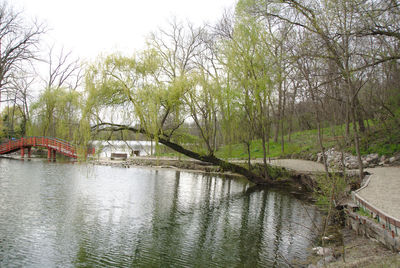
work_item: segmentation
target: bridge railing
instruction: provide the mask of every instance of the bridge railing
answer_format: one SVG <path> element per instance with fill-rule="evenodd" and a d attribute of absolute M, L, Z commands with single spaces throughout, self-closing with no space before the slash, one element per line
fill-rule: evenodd
<path fill-rule="evenodd" d="M 20 144 L 20 140 L 13 140 L 5 143 L 0 144 L 0 153 L 8 152 L 21 147 Z"/>
<path fill-rule="evenodd" d="M 22 139 L 22 146 L 42 146 L 54 149 L 61 153 L 66 155 L 68 156 L 75 157 L 77 156 L 76 151 L 76 147 L 72 145 L 71 144 L 59 139 L 48 137 L 28 137 Z"/>

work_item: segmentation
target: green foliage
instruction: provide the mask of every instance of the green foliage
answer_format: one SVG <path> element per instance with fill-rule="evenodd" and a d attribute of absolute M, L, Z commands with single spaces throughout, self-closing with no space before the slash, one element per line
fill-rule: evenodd
<path fill-rule="evenodd" d="M 327 212 L 332 210 L 335 204 L 334 204 L 333 200 L 340 200 L 340 198 L 346 194 L 345 191 L 347 184 L 345 178 L 339 174 L 331 173 L 330 176 L 322 175 L 317 176 L 316 179 L 317 187 L 314 195 L 316 199 L 316 203 L 322 210 Z"/>
<path fill-rule="evenodd" d="M 79 128 L 81 105 L 80 101 L 81 95 L 79 92 L 62 88 L 48 88 L 39 95 L 39 100 L 31 105 L 31 116 L 32 120 L 28 126 L 28 135 L 33 136 L 50 136 L 72 141 L 74 140 L 75 131 L 76 133 Z"/>
<path fill-rule="evenodd" d="M 221 52 L 226 60 L 224 63 L 229 79 L 227 90 L 233 93 L 228 96 L 229 102 L 221 107 L 230 107 L 224 113 L 224 124 L 225 138 L 228 142 L 242 142 L 247 145 L 256 137 L 260 137 L 265 140 L 267 127 L 270 123 L 269 110 L 271 109 L 270 104 L 271 95 L 276 88 L 279 81 L 279 58 L 273 53 L 272 38 L 263 24 L 252 16 L 247 15 L 241 5 L 248 5 L 242 1 L 237 5 L 236 16 L 237 20 L 234 26 L 232 39 L 226 40 L 221 44 Z M 231 152 L 226 153 L 222 153 L 222 157 L 227 157 Z M 229 146 L 228 150 L 238 150 Z M 260 154 L 264 155 L 264 148 Z"/>
<path fill-rule="evenodd" d="M 381 155 L 391 156 L 400 151 L 400 144 L 389 144 L 378 142 L 379 143 L 375 143 L 366 148 L 364 146 L 361 150 L 361 153 L 364 154 L 378 153 L 381 157 Z"/>
<path fill-rule="evenodd" d="M 286 168 L 276 166 L 268 165 L 267 163 L 266 170 L 267 168 L 267 173 L 271 179 L 279 179 L 286 178 L 290 177 L 290 172 L 285 169 Z M 262 164 L 256 164 L 252 167 L 252 171 L 253 171 L 261 176 L 264 174 L 265 174 L 264 165 Z"/>
<path fill-rule="evenodd" d="M 227 159 L 228 158 L 232 158 L 247 159 L 248 157 L 247 151 L 242 144 L 233 144 L 233 145 L 221 147 L 219 151 L 215 154 L 219 157 Z M 255 140 L 251 142 L 250 149 L 252 158 L 263 158 L 263 153 L 262 144 L 261 140 Z M 273 142 L 271 139 L 269 148 L 270 148 L 269 154 L 266 155 L 269 157 L 277 157 L 282 155 L 280 142 Z M 285 143 L 285 152 L 288 154 L 296 153 L 301 151 L 301 148 L 297 144 L 293 143 Z"/>
<path fill-rule="evenodd" d="M 263 1 L 251 0 L 240 0 L 237 5 L 234 21 L 229 29 L 229 38 L 210 37 L 204 27 L 198 30 L 193 27 L 188 31 L 178 23 L 172 25 L 172 32 L 162 31 L 160 36 L 153 34 L 147 45 L 147 49 L 130 57 L 111 55 L 101 59 L 88 68 L 86 75 L 86 102 L 80 126 L 82 133 L 90 133 L 90 126 L 100 125 L 104 122 L 116 122 L 126 128 L 134 128 L 150 139 L 157 141 L 161 138 L 181 144 L 202 154 L 214 154 L 222 158 L 250 158 L 273 157 L 284 157 L 288 155 L 314 154 L 320 151 L 317 131 L 311 128 L 316 127 L 315 110 L 308 107 L 310 103 L 309 91 L 292 92 L 293 88 L 304 88 L 302 74 L 297 73 L 284 45 L 285 38 L 291 39 L 291 27 L 287 25 L 281 29 L 279 24 L 274 25 L 275 21 L 255 16 L 247 8 L 262 5 Z M 321 113 L 323 140 L 323 146 L 327 148 L 338 146 L 347 151 L 352 151 L 352 126 L 346 138 L 344 125 L 331 126 L 330 107 L 325 107 Z M 370 140 L 380 140 L 374 137 L 363 139 L 362 152 L 366 153 L 377 152 L 391 155 L 400 149 L 398 134 L 393 131 L 388 138 L 375 143 Z M 289 130 L 289 123 L 286 118 L 280 118 L 283 114 L 287 117 L 291 113 L 290 118 L 299 113 L 298 119 L 290 125 L 290 129 L 310 129 L 293 133 L 285 136 L 284 155 L 280 143 L 265 141 L 273 129 L 278 127 L 280 132 Z M 341 93 L 343 80 L 338 82 L 334 89 L 337 98 L 344 99 Z M 398 101 L 389 104 L 391 110 L 399 115 Z M 343 122 L 345 111 L 336 114 L 335 122 Z M 315 40 L 308 39 L 300 45 L 307 47 L 313 45 Z M 327 94 L 326 99 L 321 99 L 321 105 L 329 106 L 330 101 Z M 330 85 L 323 82 L 320 90 L 331 90 Z M 122 133 L 108 136 L 124 138 L 128 136 Z M 43 124 L 45 130 L 51 128 L 52 120 L 49 116 L 49 126 Z M 84 134 L 76 138 L 88 141 L 89 137 Z M 54 103 L 49 95 L 44 103 Z M 276 99 L 277 95 L 284 99 L 279 98 L 279 110 Z M 66 132 L 61 125 L 58 131 Z M 157 154 L 170 153 L 158 150 Z M 297 101 L 302 102 L 303 106 L 297 106 Z M 292 98 L 294 107 L 289 107 Z M 246 149 L 250 143 L 250 154 Z M 317 35 L 321 29 L 317 28 Z"/>
<path fill-rule="evenodd" d="M 361 207 L 357 212 L 359 215 L 364 216 L 371 218 L 372 218 L 371 215 L 371 213 L 366 210 L 365 209 Z"/>
<path fill-rule="evenodd" d="M 25 134 L 26 119 L 19 106 L 6 106 L 0 114 L 0 138 L 13 138 L 11 137 L 18 138 L 24 136 Z"/>
<path fill-rule="evenodd" d="M 175 121 L 180 121 L 181 114 L 180 111 L 183 104 L 183 100 L 182 96 L 190 85 L 190 82 L 184 77 L 179 77 L 168 83 L 159 82 L 159 73 L 162 67 L 158 56 L 154 50 L 147 50 L 133 57 L 125 57 L 117 55 L 111 55 L 95 64 L 90 67 L 86 75 L 86 89 L 88 97 L 84 114 L 92 124 L 99 124 L 102 112 L 114 115 L 107 121 L 119 121 L 126 125 L 136 125 L 150 135 L 157 137 L 161 131 L 167 131 L 161 127 L 164 123 L 163 116 L 167 110 L 169 114 L 175 114 Z"/>
<path fill-rule="evenodd" d="M 368 132 L 363 135 L 361 141 L 361 153 L 364 154 L 379 153 L 377 154 L 382 155 L 391 156 L 400 151 L 400 126 L 390 120 L 389 120 L 384 124 L 374 124 L 372 129 Z"/>
<path fill-rule="evenodd" d="M 361 151 L 362 155 L 376 153 L 383 155 L 390 156 L 400 152 L 400 127 L 396 127 L 396 125 L 392 123 L 392 129 L 389 133 L 383 126 L 374 124 L 371 120 L 370 125 L 371 131 L 361 136 Z M 300 157 L 305 154 L 315 154 L 321 151 L 318 142 L 318 136 L 316 128 L 311 130 L 299 131 L 292 133 L 290 142 L 287 134 L 285 137 L 285 153 L 281 153 L 281 146 L 279 142 L 274 142 L 271 138 L 270 143 L 270 149 L 268 157 L 285 157 L 293 155 Z M 355 155 L 355 150 L 351 143 L 346 144 L 344 138 L 344 125 L 329 127 L 321 129 L 324 134 L 323 139 L 323 144 L 325 148 L 331 148 L 337 146 L 340 142 L 343 149 Z M 247 152 L 241 143 L 222 146 L 215 155 L 225 158 L 231 158 L 248 159 Z M 251 143 L 251 158 L 262 158 L 262 144 L 260 140 L 253 140 Z"/>
<path fill-rule="evenodd" d="M 317 141 L 318 137 L 317 130 L 313 129 L 313 130 L 300 131 L 292 133 L 290 143 L 288 140 L 288 135 L 285 136 L 285 153 L 282 155 L 281 149 L 281 145 L 279 142 L 275 142 L 271 139 L 269 143 L 269 152 L 268 157 L 281 157 L 288 155 L 306 153 L 315 153 L 320 151 Z M 219 156 L 225 158 L 237 158 L 244 159 L 248 158 L 246 150 L 244 150 L 242 144 L 235 144 L 221 147 L 217 154 Z M 324 146 L 328 148 L 335 146 L 336 142 L 334 138 L 336 133 L 340 130 L 341 126 L 337 126 L 333 132 L 331 127 L 323 129 L 324 135 Z M 262 145 L 261 140 L 253 140 L 251 143 L 251 154 L 252 158 L 262 158 Z"/>

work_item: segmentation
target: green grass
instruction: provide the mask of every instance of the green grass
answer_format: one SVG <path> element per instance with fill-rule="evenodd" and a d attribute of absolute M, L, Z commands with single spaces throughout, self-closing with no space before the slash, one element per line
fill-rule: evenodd
<path fill-rule="evenodd" d="M 400 128 L 396 128 L 388 129 L 381 128 L 381 129 L 374 130 L 368 133 L 362 137 L 361 142 L 361 153 L 364 154 L 377 153 L 381 155 L 391 156 L 400 151 Z M 355 154 L 355 149 L 351 151 Z"/>
<path fill-rule="evenodd" d="M 364 216 L 367 217 L 372 218 L 371 213 L 364 209 L 365 208 L 360 207 L 358 211 L 357 212 L 360 216 Z"/>
<path fill-rule="evenodd" d="M 236 144 L 222 147 L 221 149 L 217 151 L 216 156 L 222 158 L 235 158 L 246 159 L 248 158 L 247 149 L 244 144 Z M 250 148 L 251 158 L 263 158 L 263 153 L 262 144 L 261 140 L 252 141 Z M 270 142 L 270 153 L 267 155 L 270 157 L 276 157 L 281 155 L 281 143 Z M 286 143 L 284 149 L 286 153 L 293 153 L 297 152 L 301 149 L 297 144 L 293 143 Z"/>
<path fill-rule="evenodd" d="M 400 127 L 394 126 L 393 124 L 389 125 L 392 129 L 387 129 L 375 122 L 368 120 L 370 130 L 361 136 L 361 153 L 364 155 L 374 153 L 381 155 L 385 155 L 389 157 L 400 152 Z M 266 157 L 287 157 L 291 156 L 297 158 L 302 158 L 311 154 L 315 155 L 316 153 L 320 152 L 320 148 L 318 140 L 318 134 L 316 129 L 301 131 L 292 133 L 290 143 L 288 135 L 284 135 L 285 144 L 283 153 L 281 149 L 280 136 L 277 143 L 270 139 L 269 153 Z M 326 127 L 322 129 L 323 135 L 323 146 L 327 149 L 337 146 L 339 140 L 344 151 L 356 155 L 352 139 L 347 145 L 344 138 L 345 125 L 334 126 Z M 247 149 L 244 143 L 221 146 L 216 152 L 216 156 L 223 159 L 233 158 L 244 159 L 248 159 Z M 263 158 L 263 153 L 262 144 L 261 140 L 252 140 L 250 148 L 251 154 L 251 158 Z M 160 151 L 158 155 L 163 156 L 172 156 L 176 157 L 180 154 L 165 148 Z M 352 125 L 350 125 L 350 140 L 353 137 L 352 132 Z M 181 155 L 182 159 L 186 157 Z"/>
<path fill-rule="evenodd" d="M 363 155 L 374 153 L 381 155 L 392 156 L 400 151 L 400 128 L 392 125 L 392 129 L 389 130 L 377 125 L 369 119 L 370 130 L 361 135 L 361 146 L 360 150 Z M 288 140 L 288 135 L 284 136 L 285 143 L 284 152 L 282 152 L 280 140 L 276 143 L 270 140 L 270 150 L 267 157 L 283 157 L 291 155 L 296 155 L 301 158 L 301 156 L 309 154 L 315 154 L 320 152 L 320 148 L 318 138 L 318 133 L 316 129 L 301 131 L 292 133 L 290 143 Z M 323 146 L 327 149 L 334 147 L 340 142 L 343 147 L 344 151 L 349 152 L 355 155 L 355 150 L 352 140 L 347 145 L 344 139 L 345 128 L 344 124 L 339 126 L 327 127 L 322 129 L 323 137 Z M 216 154 L 219 158 L 231 158 L 248 159 L 247 149 L 244 144 L 234 144 L 221 147 Z M 251 158 L 263 158 L 263 153 L 261 140 L 253 140 L 250 148 L 251 154 Z M 352 125 L 350 125 L 350 139 L 352 139 Z"/>
<path fill-rule="evenodd" d="M 318 136 L 317 130 L 313 129 L 314 130 L 309 130 L 296 132 L 291 135 L 291 142 L 288 141 L 288 135 L 284 136 L 285 141 L 284 146 L 284 153 L 282 150 L 280 141 L 274 142 L 271 138 L 268 157 L 280 157 L 295 154 L 314 153 L 319 151 Z M 221 147 L 216 154 L 218 157 L 225 158 L 237 158 L 244 159 L 248 158 L 247 150 L 244 144 L 234 144 Z M 334 133 L 339 133 L 340 127 L 335 127 L 333 131 L 329 128 L 324 128 L 324 146 L 327 148 L 333 147 L 335 143 Z M 261 140 L 253 140 L 250 148 L 251 154 L 251 158 L 263 158 L 263 152 Z"/>

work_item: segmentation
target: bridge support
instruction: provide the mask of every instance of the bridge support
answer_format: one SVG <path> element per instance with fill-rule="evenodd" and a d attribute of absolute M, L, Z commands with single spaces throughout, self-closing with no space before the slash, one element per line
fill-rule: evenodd
<path fill-rule="evenodd" d="M 56 161 L 56 150 L 52 149 L 53 148 L 48 148 L 48 155 L 47 157 L 49 161 Z"/>
<path fill-rule="evenodd" d="M 21 147 L 21 158 L 25 158 L 24 157 L 25 152 L 24 147 Z"/>
<path fill-rule="evenodd" d="M 31 147 L 28 147 L 28 158 L 31 158 Z"/>

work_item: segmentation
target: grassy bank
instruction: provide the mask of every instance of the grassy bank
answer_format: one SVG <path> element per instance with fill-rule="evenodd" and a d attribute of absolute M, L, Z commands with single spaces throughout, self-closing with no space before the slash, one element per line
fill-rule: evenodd
<path fill-rule="evenodd" d="M 400 126 L 393 124 L 379 124 L 368 121 L 366 132 L 361 133 L 360 142 L 360 150 L 362 155 L 366 155 L 376 153 L 380 156 L 384 155 L 388 158 L 394 155 L 400 155 Z M 284 137 L 284 150 L 282 151 L 281 141 L 275 142 L 271 139 L 269 142 L 269 151 L 266 156 L 269 158 L 287 158 L 316 160 L 316 155 L 321 151 L 319 146 L 318 133 L 316 129 L 298 131 Z M 353 138 L 353 133 L 350 131 L 349 139 L 345 137 L 345 124 L 338 126 L 330 126 L 322 129 L 323 139 L 323 145 L 325 149 L 334 148 L 337 150 L 342 150 L 353 155 L 356 155 Z M 221 145 L 216 152 L 216 156 L 222 159 L 235 159 L 248 160 L 247 146 L 243 143 Z M 250 157 L 253 159 L 263 157 L 263 148 L 261 140 L 253 140 L 250 145 Z M 164 157 L 174 157 L 184 159 L 188 157 L 179 154 L 164 146 L 160 146 L 157 155 Z M 192 149 L 201 153 L 200 142 L 197 140 L 197 147 Z M 350 130 L 352 129 L 352 125 L 350 125 Z"/>
<path fill-rule="evenodd" d="M 369 128 L 366 132 L 361 134 L 361 153 L 364 155 L 374 153 L 381 155 L 391 156 L 400 152 L 400 127 L 391 125 L 391 129 L 376 126 L 369 122 Z M 284 136 L 284 149 L 282 152 L 282 147 L 280 142 L 275 142 L 271 139 L 269 143 L 269 150 L 268 157 L 286 157 L 294 155 L 299 157 L 320 152 L 320 148 L 318 142 L 318 133 L 316 129 L 294 132 L 289 139 L 289 135 Z M 344 125 L 339 126 L 322 128 L 323 138 L 323 144 L 325 148 L 329 148 L 341 146 L 345 151 L 356 155 L 352 140 L 352 134 L 350 131 L 350 137 L 347 141 L 343 134 L 345 132 Z M 223 146 L 217 151 L 216 156 L 223 158 L 235 158 L 244 159 L 248 158 L 247 147 L 243 144 L 235 144 Z M 255 140 L 251 142 L 250 150 L 251 158 L 263 158 L 263 153 L 262 144 L 261 140 Z"/>

